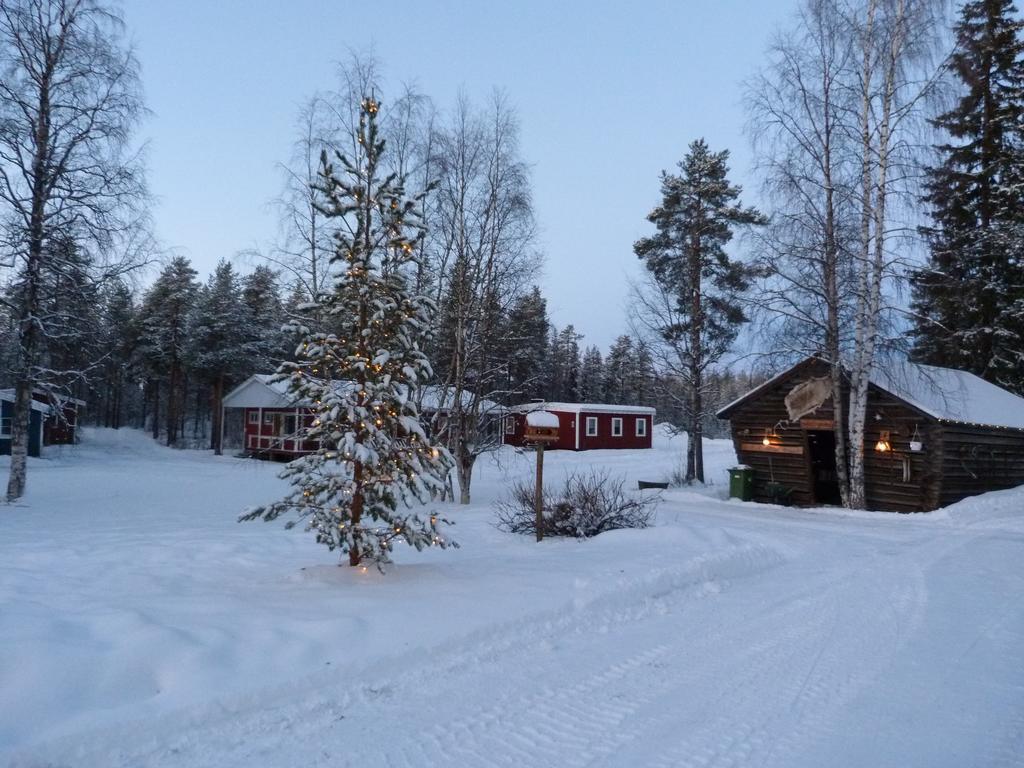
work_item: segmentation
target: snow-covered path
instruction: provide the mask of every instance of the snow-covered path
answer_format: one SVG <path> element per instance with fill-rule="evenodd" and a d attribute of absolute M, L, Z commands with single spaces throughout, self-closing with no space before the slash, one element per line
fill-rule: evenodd
<path fill-rule="evenodd" d="M 587 766 L 1012 766 L 1024 764 L 1024 497 L 1018 491 L 993 494 L 933 515 L 915 517 L 799 511 L 734 504 L 683 492 L 668 493 L 656 529 L 608 534 L 588 543 L 553 542 L 537 547 L 509 540 L 472 516 L 460 523 L 464 549 L 407 563 L 384 577 L 322 566 L 302 572 L 309 605 L 344 613 L 326 632 L 302 624 L 275 596 L 236 617 L 248 631 L 277 617 L 285 669 L 258 634 L 254 639 L 268 676 L 219 694 L 198 684 L 175 694 L 174 706 L 159 706 L 160 695 L 123 691 L 123 698 L 138 698 L 139 711 L 88 723 L 71 711 L 60 715 L 79 724 L 17 744 L 9 759 L 22 766 Z M 190 631 L 202 637 L 203 669 L 218 682 L 218 650 L 231 670 L 249 672 L 254 664 L 212 630 L 200 597 Z M 252 566 L 236 552 L 225 567 L 204 570 L 201 558 L 190 560 L 195 585 L 221 574 L 221 589 L 242 590 L 232 573 Z M 258 527 L 240 531 L 267 548 L 282 532 Z M 185 656 L 172 642 L 157 636 L 151 665 L 162 651 Z M 627 469 L 637 457 L 602 455 L 601 460 Z M 282 551 L 272 548 L 271 570 L 282 569 Z M 0 615 L 0 633 L 8 646 L 12 628 Z M 360 594 L 354 611 L 337 592 Z M 36 655 L 28 644 L 15 645 L 27 661 Z M 25 589 L 25 576 L 0 581 Z M 150 599 L 168 599 L 144 581 Z M 499 477 L 484 477 L 485 488 L 497 489 Z M 206 462 L 214 475 L 231 465 Z M 583 459 L 565 455 L 567 468 Z M 169 555 L 188 546 L 171 543 Z"/>

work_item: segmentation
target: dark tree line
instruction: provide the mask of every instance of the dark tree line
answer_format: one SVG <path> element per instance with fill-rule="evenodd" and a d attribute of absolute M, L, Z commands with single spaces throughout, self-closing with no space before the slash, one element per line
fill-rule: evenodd
<path fill-rule="evenodd" d="M 60 366 L 89 372 L 64 390 L 88 402 L 84 423 L 116 428 L 130 426 L 147 429 L 167 444 L 220 449 L 220 400 L 230 387 L 254 373 L 272 372 L 281 360 L 291 356 L 294 345 L 281 329 L 289 301 L 283 294 L 277 273 L 264 265 L 243 276 L 228 262 L 223 260 L 203 284 L 186 258 L 177 257 L 165 264 L 150 287 L 138 296 L 123 280 L 112 280 L 100 289 L 75 286 L 62 290 L 59 285 L 45 293 L 55 319 L 67 315 L 66 333 L 49 335 L 47 359 Z M 13 344 L 12 319 L 5 317 L 6 333 L 0 336 L 0 355 L 10 356 Z M 10 368 L 0 374 L 0 388 L 10 382 Z M 19 288 L 17 282 L 7 289 L 14 294 Z"/>

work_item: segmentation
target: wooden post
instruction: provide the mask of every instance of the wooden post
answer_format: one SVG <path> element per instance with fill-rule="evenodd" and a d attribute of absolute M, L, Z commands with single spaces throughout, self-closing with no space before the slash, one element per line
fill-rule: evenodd
<path fill-rule="evenodd" d="M 536 539 L 539 543 L 543 538 L 543 470 L 544 442 L 537 442 L 536 447 L 537 458 L 536 471 L 535 502 L 535 515 Z"/>

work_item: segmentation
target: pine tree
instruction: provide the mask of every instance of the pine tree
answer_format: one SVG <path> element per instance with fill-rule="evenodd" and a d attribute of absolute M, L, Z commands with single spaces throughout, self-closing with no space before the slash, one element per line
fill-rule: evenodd
<path fill-rule="evenodd" d="M 175 445 L 179 435 L 181 418 L 184 408 L 184 381 L 188 339 L 188 325 L 199 289 L 195 271 L 185 257 L 174 257 L 162 271 L 145 296 L 140 312 L 140 352 L 148 373 L 150 398 L 153 405 L 152 424 L 154 438 L 159 438 L 161 383 L 166 379 L 166 441 L 169 446 Z"/>
<path fill-rule="evenodd" d="M 609 351 L 608 357 L 605 363 L 605 384 L 604 388 L 608 402 L 619 404 L 626 404 L 632 401 L 633 397 L 631 378 L 631 369 L 634 357 L 633 340 L 629 335 L 620 335 L 615 341 Z"/>
<path fill-rule="evenodd" d="M 926 202 L 931 206 L 932 225 L 924 230 L 930 249 L 929 263 L 914 274 L 914 353 L 923 362 L 966 369 L 1024 394 L 1024 179 L 1024 42 L 1020 36 L 1024 24 L 1011 0 L 978 0 L 964 4 L 955 31 L 958 46 L 951 58 L 952 69 L 963 88 L 956 106 L 933 121 L 952 141 L 936 147 L 941 162 L 928 171 Z"/>
<path fill-rule="evenodd" d="M 243 302 L 239 280 L 231 264 L 222 259 L 199 295 L 189 322 L 189 344 L 188 359 L 191 369 L 212 386 L 211 410 L 212 414 L 211 446 L 217 456 L 222 454 L 222 402 L 226 383 L 236 379 L 251 366 L 251 349 L 257 340 L 250 325 L 246 306 Z"/>
<path fill-rule="evenodd" d="M 674 300 L 675 316 L 657 329 L 662 339 L 678 350 L 682 371 L 687 378 L 691 393 L 686 478 L 703 482 L 702 426 L 705 410 L 702 394 L 704 374 L 724 355 L 735 339 L 739 327 L 746 319 L 736 297 L 748 288 L 751 271 L 742 264 L 730 258 L 725 249 L 737 226 L 765 223 L 757 209 L 740 207 L 737 203 L 742 189 L 728 182 L 728 151 L 712 152 L 703 139 L 692 142 L 686 157 L 679 165 L 680 175 L 661 173 L 662 203 L 649 214 L 648 220 L 656 226 L 657 234 L 636 241 L 634 250 L 665 294 Z"/>
<path fill-rule="evenodd" d="M 249 349 L 249 363 L 252 371 L 263 372 L 276 369 L 282 360 L 290 359 L 294 356 L 296 341 L 292 334 L 283 330 L 286 314 L 281 298 L 277 274 L 268 267 L 262 265 L 256 267 L 252 273 L 242 279 L 242 299 L 247 318 L 246 322 L 253 339 Z"/>
<path fill-rule="evenodd" d="M 120 428 L 127 403 L 130 398 L 137 373 L 138 353 L 138 328 L 136 320 L 136 311 L 131 291 L 123 281 L 116 280 L 104 291 L 101 340 L 106 352 L 101 386 L 94 390 L 100 397 L 101 412 L 93 412 L 93 419 L 107 427 Z"/>
<path fill-rule="evenodd" d="M 322 215 L 334 226 L 335 250 L 330 262 L 336 278 L 332 292 L 318 298 L 319 313 L 337 332 L 306 331 L 297 362 L 283 362 L 277 374 L 288 381 L 294 398 L 312 404 L 314 418 L 302 437 L 318 446 L 315 451 L 287 465 L 281 476 L 291 481 L 292 490 L 283 500 L 251 511 L 240 519 L 274 519 L 286 512 L 295 512 L 328 548 L 347 552 L 350 565 L 386 563 L 396 540 L 418 548 L 452 545 L 438 530 L 439 517 L 398 513 L 399 506 L 427 502 L 441 491 L 452 462 L 447 451 L 429 444 L 415 408 L 416 393 L 432 372 L 422 348 L 428 337 L 434 308 L 429 300 L 409 293 L 406 279 L 424 231 L 418 210 L 422 196 L 408 201 L 401 177 L 382 176 L 381 157 L 384 147 L 377 130 L 378 103 L 371 98 L 362 100 L 357 137 L 358 154 L 353 161 L 336 152 L 337 169 L 323 153 L 318 188 Z"/>
<path fill-rule="evenodd" d="M 549 350 L 548 337 L 550 325 L 547 317 L 546 302 L 538 287 L 534 286 L 531 291 L 518 298 L 511 309 L 507 320 L 509 347 L 507 356 L 509 368 L 510 388 L 514 394 L 511 399 L 515 401 L 526 401 L 543 396 L 548 365 Z"/>
<path fill-rule="evenodd" d="M 651 405 L 654 397 L 654 380 L 655 376 L 654 363 L 650 348 L 644 341 L 639 341 L 636 346 L 629 378 L 630 379 L 631 399 L 625 402 L 631 404 L 647 406 Z"/>
<path fill-rule="evenodd" d="M 590 346 L 584 353 L 581 361 L 579 395 L 581 402 L 598 403 L 603 402 L 605 397 L 604 376 L 604 367 L 601 352 L 596 346 Z"/>
<path fill-rule="evenodd" d="M 580 370 L 581 365 L 579 343 L 583 336 L 577 332 L 571 323 L 560 331 L 552 328 L 550 356 L 550 378 L 547 397 L 550 401 L 573 402 L 579 400 Z"/>

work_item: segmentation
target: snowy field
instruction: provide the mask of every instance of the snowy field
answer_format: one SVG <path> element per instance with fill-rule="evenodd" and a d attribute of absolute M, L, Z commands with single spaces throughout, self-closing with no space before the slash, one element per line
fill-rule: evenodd
<path fill-rule="evenodd" d="M 654 529 L 610 533 L 589 541 L 532 541 L 496 531 L 490 506 L 513 478 L 532 471 L 532 457 L 505 452 L 479 466 L 472 507 L 451 509 L 461 550 L 400 554 L 387 574 L 334 567 L 338 559 L 300 529 L 285 532 L 281 523 L 235 523 L 243 507 L 275 498 L 283 488 L 275 465 L 158 447 L 138 432 L 91 431 L 79 447 L 31 463 L 26 503 L 0 511 L 0 765 L 64 768 L 130 766 L 666 766 L 1024 766 L 1024 490 L 990 494 L 925 517 L 794 509 L 725 502 L 725 469 L 734 459 L 729 442 L 710 442 L 707 462 L 715 483 L 703 492 L 666 492 Z M 594 465 L 635 480 L 663 478 L 677 465 L 682 444 L 660 437 L 654 451 L 548 453 L 547 478 Z"/>

